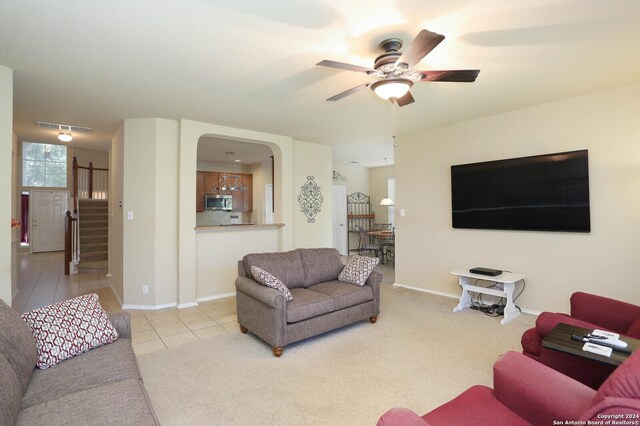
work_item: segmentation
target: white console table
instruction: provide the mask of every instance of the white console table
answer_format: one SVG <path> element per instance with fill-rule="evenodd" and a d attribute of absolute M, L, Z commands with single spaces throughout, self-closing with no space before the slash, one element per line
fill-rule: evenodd
<path fill-rule="evenodd" d="M 496 276 L 492 276 L 470 273 L 468 268 L 462 268 L 450 272 L 451 274 L 459 277 L 459 283 L 462 288 L 462 293 L 459 303 L 453 310 L 455 313 L 471 306 L 472 302 L 469 292 L 473 292 L 492 295 L 506 298 L 506 305 L 504 309 L 504 317 L 500 324 L 505 324 L 520 314 L 513 301 L 513 295 L 515 288 L 515 283 L 519 281 L 524 280 L 525 276 L 521 274 L 509 272 L 505 272 Z M 503 290 L 472 285 L 476 280 L 481 280 L 496 283 L 501 283 L 503 286 Z"/>

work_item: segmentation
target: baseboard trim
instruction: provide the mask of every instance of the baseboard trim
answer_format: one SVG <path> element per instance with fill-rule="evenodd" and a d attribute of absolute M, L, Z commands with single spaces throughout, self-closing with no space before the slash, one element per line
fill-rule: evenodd
<path fill-rule="evenodd" d="M 459 299 L 461 295 L 457 294 L 447 293 L 423 288 L 405 285 L 400 283 L 394 282 L 393 287 L 396 288 L 405 288 L 411 290 L 442 296 L 455 299 Z"/>
<path fill-rule="evenodd" d="M 169 308 L 178 306 L 177 305 L 177 303 L 168 303 L 170 304 L 154 305 L 138 305 L 124 304 L 121 309 L 134 310 L 157 310 Z"/>
<path fill-rule="evenodd" d="M 113 285 L 110 285 L 110 287 L 112 291 L 115 296 L 116 299 L 121 307 L 121 308 L 123 307 L 123 303 L 118 293 L 115 289 Z"/>
<path fill-rule="evenodd" d="M 460 295 L 432 290 L 411 286 L 406 285 L 395 282 L 393 284 L 393 288 L 405 288 L 411 290 L 442 296 L 455 299 L 460 299 Z M 524 313 L 536 316 L 540 315 L 542 311 L 530 310 L 532 309 L 527 309 L 520 307 L 522 313 Z"/>
<path fill-rule="evenodd" d="M 196 302 L 203 302 L 220 299 L 231 297 L 236 295 L 236 293 L 234 292 L 227 292 L 229 293 L 224 293 L 216 295 L 203 297 L 199 298 L 196 299 Z"/>
<path fill-rule="evenodd" d="M 198 303 L 196 302 L 189 302 L 187 303 L 182 303 L 177 305 L 177 308 L 180 309 L 189 308 L 198 306 Z"/>

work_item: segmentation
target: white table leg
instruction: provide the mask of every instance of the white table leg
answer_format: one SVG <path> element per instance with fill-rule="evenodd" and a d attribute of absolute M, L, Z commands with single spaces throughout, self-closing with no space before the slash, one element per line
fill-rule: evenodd
<path fill-rule="evenodd" d="M 504 289 L 506 300 L 506 304 L 504 310 L 504 317 L 501 322 L 502 325 L 506 323 L 519 315 L 520 311 L 515 307 L 513 300 L 513 295 L 515 287 L 515 283 L 504 283 Z"/>
<path fill-rule="evenodd" d="M 465 282 L 466 281 L 464 277 L 459 277 L 459 283 L 462 289 L 462 293 L 460 298 L 459 303 L 453 310 L 453 312 L 457 312 L 462 310 L 471 306 L 471 299 L 468 290 L 466 289 Z"/>

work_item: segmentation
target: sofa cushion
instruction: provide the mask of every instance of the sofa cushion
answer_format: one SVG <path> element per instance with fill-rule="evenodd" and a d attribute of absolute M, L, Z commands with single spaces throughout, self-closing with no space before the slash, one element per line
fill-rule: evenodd
<path fill-rule="evenodd" d="M 118 335 L 115 329 L 110 322 L 108 316 L 99 303 L 97 294 L 92 293 L 47 306 L 22 314 L 22 317 L 32 329 L 38 349 L 37 367 L 48 368 L 64 360 L 111 342 L 117 339 Z"/>
<path fill-rule="evenodd" d="M 313 285 L 308 288 L 308 290 L 320 293 L 330 297 L 335 301 L 335 310 L 339 310 L 348 307 L 353 306 L 373 300 L 373 289 L 369 286 L 364 286 L 362 287 L 334 280 Z"/>
<path fill-rule="evenodd" d="M 273 253 L 255 253 L 244 256 L 243 261 L 246 272 L 251 272 L 251 266 L 256 266 L 266 271 L 275 276 L 285 284 L 289 289 L 299 287 L 305 287 L 305 275 L 300 256 L 297 250 Z"/>
<path fill-rule="evenodd" d="M 640 351 L 635 351 L 608 377 L 598 390 L 594 399 L 594 403 L 599 403 L 608 397 L 614 397 L 634 399 L 640 399 Z"/>
<path fill-rule="evenodd" d="M 0 425 L 10 425 L 15 424 L 20 407 L 22 396 L 22 389 L 13 369 L 4 355 L 0 352 Z"/>
<path fill-rule="evenodd" d="M 349 260 L 347 264 L 339 275 L 338 280 L 345 282 L 355 284 L 360 286 L 364 286 L 369 276 L 375 267 L 379 262 L 379 258 L 374 258 L 363 256 L 354 255 Z"/>
<path fill-rule="evenodd" d="M 34 338 L 30 328 L 20 317 L 21 316 L 0 299 L 0 352 L 5 356 L 7 361 L 14 371 L 23 393 L 27 389 L 32 373 L 37 361 L 38 353 Z"/>
<path fill-rule="evenodd" d="M 317 292 L 302 288 L 295 288 L 291 290 L 293 296 L 293 300 L 286 304 L 287 314 L 287 323 L 294 323 L 308 319 L 331 312 L 335 310 L 335 304 L 333 298 Z"/>
<path fill-rule="evenodd" d="M 279 291 L 284 294 L 285 300 L 288 302 L 292 301 L 292 295 L 289 289 L 276 277 L 263 269 L 256 266 L 251 266 L 251 273 L 256 281 L 261 284 Z"/>
<path fill-rule="evenodd" d="M 108 383 L 132 378 L 136 379 L 140 377 L 137 367 L 136 358 L 129 340 L 120 338 L 114 342 L 83 354 L 69 359 L 50 368 L 42 370 L 38 369 L 34 371 L 31 381 L 22 401 L 22 408 L 24 408 Z"/>
<path fill-rule="evenodd" d="M 305 274 L 305 283 L 307 287 L 311 285 L 327 281 L 336 280 L 344 268 L 344 265 L 341 260 L 339 251 L 332 248 L 319 248 L 317 249 L 298 249 Z"/>
<path fill-rule="evenodd" d="M 19 413 L 17 425 L 62 425 L 72 424 L 131 425 L 156 425 L 157 421 L 150 407 L 146 393 L 140 380 L 136 379 L 130 379 L 102 385 L 54 399 L 24 409 Z"/>
<path fill-rule="evenodd" d="M 428 413 L 422 417 L 428 424 L 435 425 L 477 425 L 490 424 L 493 426 L 508 426 L 529 425 L 531 424 L 508 408 L 495 398 L 493 389 L 480 385 L 475 385 L 468 389 L 457 397 Z"/>

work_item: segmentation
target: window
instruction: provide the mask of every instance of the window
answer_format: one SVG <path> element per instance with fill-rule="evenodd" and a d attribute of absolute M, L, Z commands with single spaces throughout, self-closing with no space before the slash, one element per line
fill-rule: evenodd
<path fill-rule="evenodd" d="M 22 142 L 22 178 L 23 186 L 40 187 L 67 187 L 67 147 L 63 145 L 58 145 L 28 142 Z"/>

